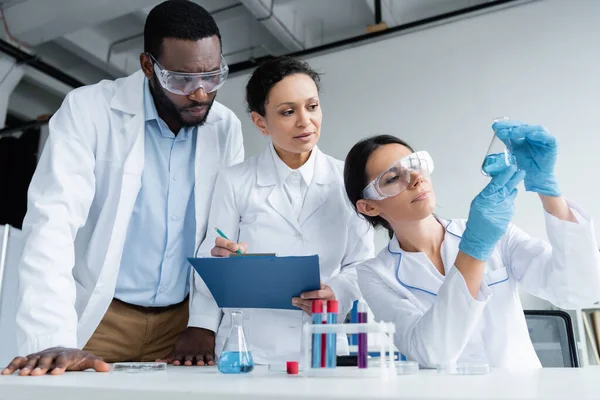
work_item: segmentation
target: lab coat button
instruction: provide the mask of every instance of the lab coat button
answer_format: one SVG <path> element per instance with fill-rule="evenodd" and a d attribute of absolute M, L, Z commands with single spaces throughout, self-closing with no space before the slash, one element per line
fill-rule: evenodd
<path fill-rule="evenodd" d="M 171 215 L 171 220 L 176 221 L 178 218 L 178 216 L 173 215 L 172 217 Z"/>

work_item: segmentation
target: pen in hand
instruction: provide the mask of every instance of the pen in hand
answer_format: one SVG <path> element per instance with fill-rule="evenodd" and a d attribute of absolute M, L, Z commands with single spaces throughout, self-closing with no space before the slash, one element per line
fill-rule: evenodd
<path fill-rule="evenodd" d="M 215 227 L 216 232 L 223 238 L 227 240 L 230 240 L 221 230 Z M 235 252 L 238 254 L 242 254 L 242 251 L 238 248 L 239 249 Z"/>

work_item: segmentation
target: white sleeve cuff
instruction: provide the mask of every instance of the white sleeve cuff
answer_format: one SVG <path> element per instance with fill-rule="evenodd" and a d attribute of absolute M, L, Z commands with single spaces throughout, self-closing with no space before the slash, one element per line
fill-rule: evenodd
<path fill-rule="evenodd" d="M 483 309 L 491 297 L 492 296 L 492 292 L 483 279 L 476 299 L 470 294 L 466 282 L 461 272 L 454 266 L 449 272 L 441 289 L 437 296 L 442 295 L 442 291 L 449 291 L 444 295 L 448 296 L 452 296 L 450 291 L 456 291 L 460 296 L 457 300 L 459 304 L 457 304 L 457 309 L 461 309 L 465 311 Z"/>
<path fill-rule="evenodd" d="M 217 333 L 221 321 L 221 317 L 217 318 L 213 316 L 198 314 L 190 315 L 188 322 L 188 327 L 194 327 L 206 329 Z"/>
<path fill-rule="evenodd" d="M 348 313 L 352 308 L 353 302 L 359 298 L 350 290 L 348 290 L 348 281 L 342 277 L 341 277 L 341 274 L 334 278 L 326 284 L 332 289 L 336 300 L 338 300 L 339 306 L 339 314 L 343 319 Z M 340 277 L 340 280 L 335 278 Z"/>
<path fill-rule="evenodd" d="M 59 334 L 25 339 L 22 335 L 17 335 L 17 340 L 18 354 L 14 356 L 26 356 L 30 354 L 39 352 L 53 347 L 76 348 L 83 348 L 84 344 L 80 347 L 78 345 L 76 332 L 63 332 Z"/>
<path fill-rule="evenodd" d="M 574 223 L 569 221 L 563 221 L 544 210 L 546 225 L 549 229 L 569 229 L 573 231 L 589 230 L 593 222 L 591 215 L 575 203 L 565 198 L 567 205 L 576 217 L 578 223 Z"/>

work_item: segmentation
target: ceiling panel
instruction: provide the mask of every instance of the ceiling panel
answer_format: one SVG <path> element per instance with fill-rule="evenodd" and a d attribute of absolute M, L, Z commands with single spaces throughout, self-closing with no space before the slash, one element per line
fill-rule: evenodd
<path fill-rule="evenodd" d="M 158 0 L 0 0 L 0 7 L 6 10 L 7 24 L 23 36 L 14 40 L 4 27 L 0 25 L 0 37 L 87 84 L 126 75 L 139 68 L 139 54 L 143 49 L 143 29 L 146 16 Z M 267 55 L 279 55 L 291 52 L 290 40 L 301 42 L 301 48 L 309 48 L 365 34 L 368 25 L 375 23 L 373 0 L 191 0 L 213 13 L 223 37 L 223 52 L 228 62 L 232 64 Z M 488 2 L 484 0 L 382 0 L 383 14 L 389 27 Z M 39 95 L 36 105 L 31 110 L 54 109 L 57 105 L 57 99 L 64 88 L 56 89 L 56 80 L 50 78 L 47 84 L 41 81 L 45 74 L 28 70 L 23 81 L 16 89 L 19 106 L 37 90 Z M 18 39 L 33 38 L 44 41 L 44 35 L 59 32 L 63 35 L 34 47 L 23 46 Z M 252 11 L 248 4 L 261 2 L 262 13 L 273 11 L 273 15 L 267 15 L 270 21 L 258 20 L 256 8 Z M 61 4 L 63 8 L 58 14 L 54 5 Z M 29 16 L 22 10 L 32 10 L 33 14 Z M 67 18 L 64 25 L 58 24 L 61 19 Z M 69 21 L 68 14 L 79 20 Z M 280 35 L 293 35 L 284 40 Z M 24 27 L 25 22 L 34 25 Z M 104 13 L 99 18 L 97 11 Z"/>

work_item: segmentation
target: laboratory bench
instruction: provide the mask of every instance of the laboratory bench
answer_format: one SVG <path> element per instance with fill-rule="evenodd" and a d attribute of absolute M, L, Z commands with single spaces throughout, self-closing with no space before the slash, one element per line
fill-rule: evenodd
<path fill-rule="evenodd" d="M 115 372 L 105 373 L 83 372 L 70 372 L 60 376 L 27 377 L 11 376 L 0 376 L 0 398 L 13 400 L 39 398 L 45 400 L 79 398 L 90 400 L 120 398 L 131 400 L 163 400 L 167 398 L 190 399 L 239 400 L 243 399 L 260 400 L 332 399 L 357 400 L 375 399 L 446 400 L 507 400 L 544 399 L 597 400 L 600 396 L 600 367 L 552 369 L 514 372 L 493 369 L 488 375 L 446 375 L 433 370 L 421 370 L 412 375 L 398 375 L 395 380 L 383 381 L 377 378 L 309 377 L 269 371 L 266 367 L 257 366 L 252 373 L 245 375 L 224 375 L 219 373 L 215 367 L 177 367 L 169 366 L 166 371 L 151 373 L 131 373 Z"/>

